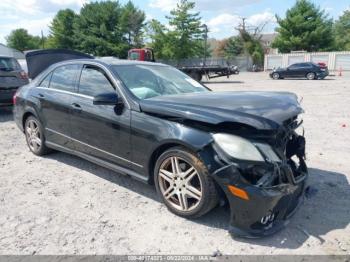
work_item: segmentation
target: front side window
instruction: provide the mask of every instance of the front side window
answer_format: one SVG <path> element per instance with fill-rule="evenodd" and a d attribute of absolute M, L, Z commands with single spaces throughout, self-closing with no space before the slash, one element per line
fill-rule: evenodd
<path fill-rule="evenodd" d="M 56 89 L 60 90 L 73 92 L 75 88 L 76 79 L 79 72 L 79 65 L 66 65 L 64 66 L 58 67 L 58 68 L 54 70 L 52 75 L 50 84 L 49 88 Z"/>
<path fill-rule="evenodd" d="M 94 96 L 103 93 L 113 92 L 114 90 L 113 86 L 106 76 L 102 69 L 92 66 L 85 66 L 82 71 L 80 79 L 79 88 L 79 93 L 90 96 Z"/>
<path fill-rule="evenodd" d="M 126 87 L 137 97 L 141 99 L 145 99 L 160 96 L 181 94 L 186 93 L 205 92 L 209 92 L 209 90 L 198 82 L 176 69 L 168 66 L 156 65 L 135 64 L 133 65 L 116 65 L 112 66 L 112 70 L 118 75 Z"/>

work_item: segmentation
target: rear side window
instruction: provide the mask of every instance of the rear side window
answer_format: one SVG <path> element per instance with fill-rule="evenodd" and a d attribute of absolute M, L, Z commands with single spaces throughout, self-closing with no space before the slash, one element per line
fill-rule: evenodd
<path fill-rule="evenodd" d="M 79 88 L 79 93 L 90 96 L 94 96 L 98 94 L 112 92 L 114 91 L 113 85 L 111 83 L 103 70 L 97 67 L 91 66 L 85 66 L 82 71 L 80 79 Z"/>
<path fill-rule="evenodd" d="M 59 67 L 53 71 L 50 84 L 50 88 L 73 92 L 75 89 L 75 85 L 78 73 L 79 73 L 79 65 L 67 65 Z"/>
<path fill-rule="evenodd" d="M 0 57 L 0 70 L 3 71 L 16 71 L 21 69 L 20 65 L 19 64 L 16 59 L 12 58 L 4 57 Z"/>

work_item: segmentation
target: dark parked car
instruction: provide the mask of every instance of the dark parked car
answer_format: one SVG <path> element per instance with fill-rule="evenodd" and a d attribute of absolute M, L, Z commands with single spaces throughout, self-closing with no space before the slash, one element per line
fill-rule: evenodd
<path fill-rule="evenodd" d="M 275 69 L 270 73 L 270 77 L 276 80 L 278 79 L 291 78 L 305 78 L 311 80 L 319 79 L 323 79 L 327 76 L 329 75 L 328 68 L 325 66 L 323 66 L 309 62 L 304 62 L 306 63 L 299 63 L 293 64 L 286 68 L 279 68 Z"/>
<path fill-rule="evenodd" d="M 27 75 L 21 68 L 18 62 L 15 58 L 9 57 L 0 56 L 0 105 L 10 105 L 13 103 L 12 99 L 18 87 L 28 84 L 28 79 Z"/>
<path fill-rule="evenodd" d="M 230 229 L 237 236 L 256 237 L 271 234 L 282 228 L 302 201 L 308 175 L 305 161 L 305 138 L 294 131 L 301 123 L 297 118 L 303 111 L 293 93 L 243 92 L 212 92 L 207 88 L 176 69 L 162 64 L 136 61 L 84 59 L 75 59 L 54 64 L 42 72 L 28 85 L 21 88 L 16 94 L 14 114 L 17 125 L 24 133 L 30 150 L 37 155 L 47 154 L 53 149 L 73 154 L 144 182 L 154 184 L 160 197 L 169 210 L 178 215 L 188 218 L 200 217 L 210 211 L 220 202 L 229 204 L 231 212 Z M 28 63 L 30 72 L 32 64 Z"/>

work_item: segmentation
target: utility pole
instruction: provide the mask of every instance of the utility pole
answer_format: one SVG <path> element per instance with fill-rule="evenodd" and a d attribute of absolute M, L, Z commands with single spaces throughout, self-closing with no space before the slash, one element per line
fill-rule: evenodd
<path fill-rule="evenodd" d="M 45 48 L 44 43 L 44 39 L 43 30 L 41 30 L 41 37 L 42 45 L 42 49 L 44 49 Z"/>
<path fill-rule="evenodd" d="M 202 26 L 204 29 L 204 66 L 206 65 L 207 53 L 207 46 L 208 32 L 208 28 L 206 24 L 203 24 Z"/>

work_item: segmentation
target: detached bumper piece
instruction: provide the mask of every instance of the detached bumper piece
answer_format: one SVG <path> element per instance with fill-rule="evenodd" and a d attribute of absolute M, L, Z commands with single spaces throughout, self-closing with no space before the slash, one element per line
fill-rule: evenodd
<path fill-rule="evenodd" d="M 305 139 L 301 136 L 294 136 L 289 140 L 286 150 L 286 159 L 278 163 L 246 163 L 232 164 L 220 169 L 216 172 L 215 177 L 221 184 L 225 184 L 224 190 L 229 202 L 231 213 L 229 230 L 234 235 L 239 237 L 256 238 L 267 236 L 272 234 L 283 228 L 289 221 L 289 219 L 295 212 L 304 199 L 304 193 L 307 187 L 307 168 L 303 158 L 305 154 Z M 290 158 L 294 156 L 299 159 L 298 164 Z"/>

